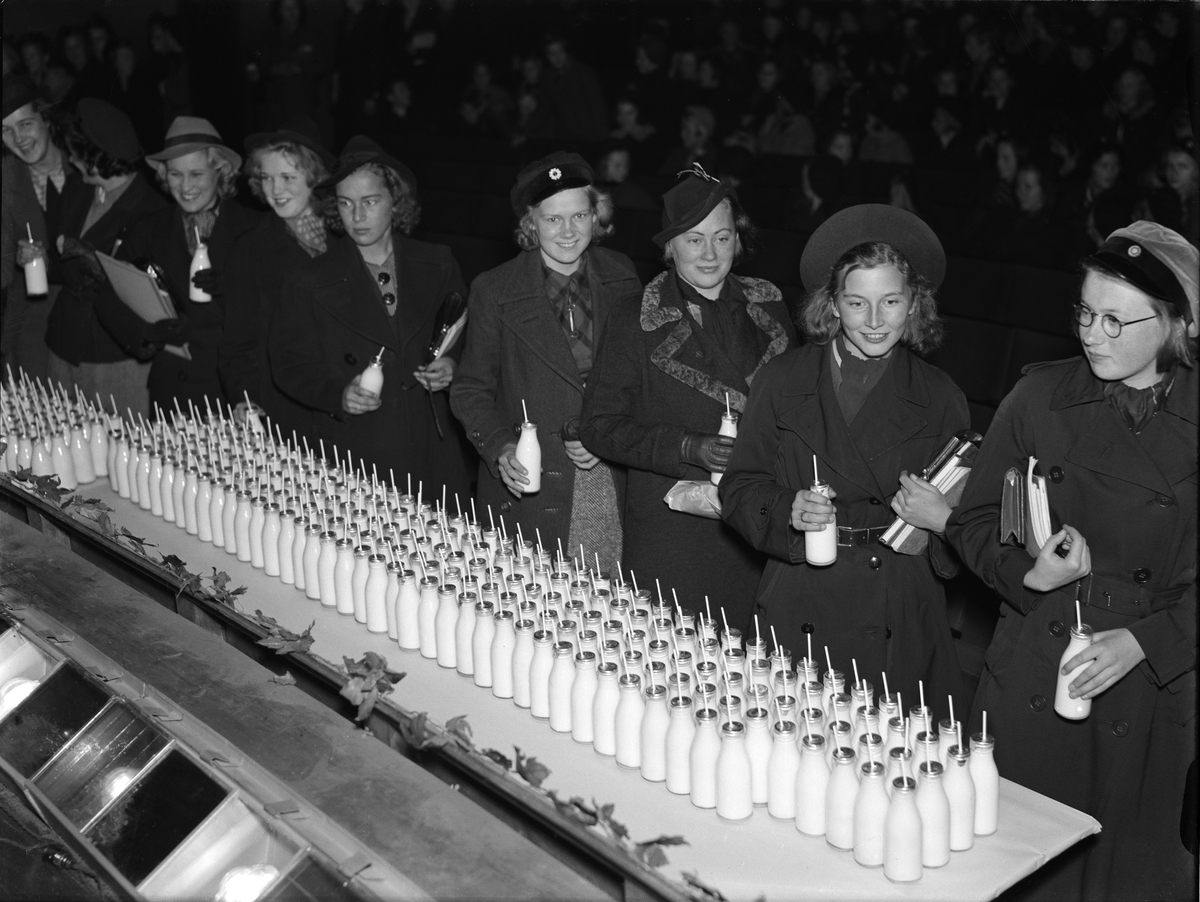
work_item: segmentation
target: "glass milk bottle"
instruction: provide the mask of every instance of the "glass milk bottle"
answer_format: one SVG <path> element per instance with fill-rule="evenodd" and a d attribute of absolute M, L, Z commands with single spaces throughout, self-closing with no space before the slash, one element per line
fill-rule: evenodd
<path fill-rule="evenodd" d="M 767 812 L 773 819 L 789 822 L 794 821 L 796 812 L 796 778 L 801 759 L 797 744 L 796 724 L 781 719 L 772 727 L 773 741 L 767 770 L 768 788 Z"/>
<path fill-rule="evenodd" d="M 96 480 L 96 475 L 90 448 L 82 422 L 75 422 L 70 434 L 70 451 L 76 477 L 79 484 L 88 484 Z"/>
<path fill-rule="evenodd" d="M 150 477 L 152 469 L 151 460 L 151 447 L 144 443 L 139 446 L 139 455 L 136 476 L 139 507 L 143 510 L 148 510 L 152 511 L 153 507 L 150 491 Z M 75 487 L 60 478 L 60 486 L 70 489 Z M 72 452 L 71 459 L 72 467 L 74 467 L 74 455 Z M 55 450 L 57 456 L 57 443 Z M 55 470 L 59 470 L 58 465 Z"/>
<path fill-rule="evenodd" d="M 835 522 L 823 524 L 820 530 L 804 531 L 805 561 L 812 566 L 827 566 L 832 564 L 836 561 L 837 553 L 837 525 L 835 516 Z M 818 479 L 810 487 L 810 491 L 828 498 L 830 493 L 830 485 Z"/>
<path fill-rule="evenodd" d="M 844 692 L 845 682 L 844 674 L 840 671 L 826 671 L 822 677 L 821 706 L 826 716 L 831 722 L 839 719 L 833 706 L 833 697 Z"/>
<path fill-rule="evenodd" d="M 884 826 L 889 800 L 883 784 L 884 766 L 878 761 L 861 764 L 859 790 L 854 804 L 853 852 L 855 861 L 866 867 L 880 867 L 883 863 L 883 844 Z"/>
<path fill-rule="evenodd" d="M 396 606 L 399 598 L 400 588 L 400 578 L 403 572 L 402 563 L 393 560 L 386 563 L 386 584 L 384 604 L 386 621 L 386 629 L 389 639 L 395 642 L 398 637 L 396 614 Z M 300 587 L 299 578 L 296 586 Z M 301 571 L 296 570 L 297 577 Z M 302 518 L 297 518 L 298 523 Z"/>
<path fill-rule="evenodd" d="M 523 465 L 527 471 L 528 484 L 522 487 L 522 494 L 532 494 L 540 491 L 542 453 L 538 439 L 536 424 L 526 421 L 521 424 L 521 431 L 516 450 L 516 460 Z"/>
<path fill-rule="evenodd" d="M 618 765 L 626 769 L 639 769 L 641 764 L 641 725 L 645 709 L 640 677 L 635 673 L 627 673 L 618 680 L 620 694 L 615 716 L 616 761 Z"/>
<path fill-rule="evenodd" d="M 227 553 L 237 555 L 237 539 L 236 518 L 240 493 L 236 489 L 234 477 L 230 476 L 226 483 L 225 494 L 225 502 L 222 515 L 222 532 L 225 540 L 224 547 Z M 164 520 L 173 520 L 173 476 L 169 477 L 169 472 L 174 473 L 173 462 L 169 460 L 164 463 L 163 496 Z"/>
<path fill-rule="evenodd" d="M 249 528 L 250 562 L 255 569 L 263 569 L 265 565 L 263 534 L 266 519 L 265 512 L 265 498 L 256 496 L 251 503 L 251 517 Z M 187 488 L 185 500 L 185 512 L 189 511 L 191 504 L 190 498 L 192 494 L 191 487 L 194 468 L 189 468 L 187 480 Z"/>
<path fill-rule="evenodd" d="M 935 759 L 919 765 L 919 783 L 916 794 L 916 805 L 922 821 L 922 865 L 928 868 L 942 867 L 949 862 L 951 856 L 950 841 L 950 805 L 943 786 L 943 767 Z"/>
<path fill-rule="evenodd" d="M 718 816 L 726 821 L 737 822 L 748 819 L 753 814 L 753 803 L 751 793 L 751 764 L 745 746 L 745 727 L 741 722 L 731 721 L 721 727 L 720 750 L 717 757 L 715 773 L 716 789 L 716 811 Z"/>
<path fill-rule="evenodd" d="M 388 625 L 386 610 L 386 598 L 389 579 L 386 569 L 386 559 L 381 555 L 373 554 L 368 557 L 368 576 L 365 588 L 366 608 L 366 624 L 368 632 L 377 633 L 386 633 Z"/>
<path fill-rule="evenodd" d="M 473 676 L 474 671 L 473 656 L 473 634 L 475 626 L 474 606 L 476 602 L 476 597 L 474 592 L 464 594 L 459 600 L 459 609 L 456 621 L 454 634 L 455 654 L 455 667 L 458 673 L 465 676 Z"/>
<path fill-rule="evenodd" d="M 212 544 L 218 548 L 224 548 L 225 544 L 224 523 L 224 515 L 226 503 L 226 487 L 223 479 L 215 476 L 212 482 L 212 495 L 209 507 L 210 531 Z M 163 496 L 161 489 L 162 485 L 161 479 L 157 499 L 152 496 L 152 504 L 157 503 L 159 507 L 158 512 L 161 516 Z M 152 481 L 152 491 L 154 485 Z"/>
<path fill-rule="evenodd" d="M 381 348 L 379 353 L 371 359 L 367 368 L 359 376 L 359 386 L 362 391 L 378 396 L 380 395 L 384 381 L 383 364 L 382 360 L 385 348 Z"/>
<path fill-rule="evenodd" d="M 419 619 L 420 595 L 414 571 L 405 570 L 400 579 L 400 590 L 396 603 L 397 642 L 400 648 L 407 650 L 418 650 L 420 646 L 420 632 Z"/>
<path fill-rule="evenodd" d="M 109 439 L 106 456 L 106 467 L 111 490 L 120 494 L 120 471 L 123 466 L 127 466 L 128 460 L 124 457 L 128 452 L 128 444 L 124 433 L 113 430 L 109 432 Z M 27 436 L 22 434 L 22 445 L 27 444 L 29 440 Z M 28 460 L 23 460 L 23 466 L 29 466 Z M 128 497 L 128 487 L 122 497 Z"/>
<path fill-rule="evenodd" d="M 770 717 L 768 711 L 761 707 L 751 707 L 745 714 L 746 737 L 745 741 L 746 751 L 751 764 L 751 792 L 753 804 L 757 807 L 766 807 L 769 802 L 769 791 L 768 768 L 774 745 L 770 729 Z"/>
<path fill-rule="evenodd" d="M 491 688 L 493 684 L 493 677 L 491 669 L 491 646 L 495 636 L 494 606 L 491 601 L 479 600 L 474 607 L 475 624 L 472 636 L 473 683 L 481 688 Z"/>
<path fill-rule="evenodd" d="M 336 608 L 335 572 L 337 560 L 337 541 L 335 532 L 329 531 L 320 534 L 320 551 L 317 564 L 318 568 L 318 592 L 322 607 L 331 608 Z"/>
<path fill-rule="evenodd" d="M 438 606 L 438 580 L 436 576 L 429 575 L 420 580 L 420 586 L 418 608 L 418 632 L 420 653 L 424 658 L 437 659 L 436 617 Z"/>
<path fill-rule="evenodd" d="M 313 600 L 320 600 L 319 565 L 319 559 L 321 551 L 321 538 L 320 525 L 313 523 L 306 526 L 304 532 L 305 540 L 302 563 L 302 568 L 304 575 L 304 589 L 306 598 Z"/>
<path fill-rule="evenodd" d="M 943 718 L 938 724 L 938 759 L 946 768 L 950 748 L 956 744 L 956 723 L 947 718 Z"/>
<path fill-rule="evenodd" d="M 1078 678 L 1091 662 L 1085 661 L 1068 674 L 1063 675 L 1062 670 L 1068 661 L 1091 645 L 1093 640 L 1093 631 L 1091 626 L 1084 624 L 1070 628 L 1070 642 L 1060 658 L 1055 694 L 1054 711 L 1067 720 L 1083 720 L 1090 714 L 1091 699 L 1070 698 L 1070 684 Z"/>
<path fill-rule="evenodd" d="M 513 657 L 516 645 L 515 617 L 512 611 L 498 610 L 492 615 L 493 635 L 489 651 L 492 682 L 492 693 L 496 698 L 512 699 L 514 692 L 514 676 Z"/>
<path fill-rule="evenodd" d="M 897 715 L 889 718 L 887 724 L 887 736 L 884 749 L 885 756 L 889 756 L 892 750 L 896 748 L 907 748 L 905 741 L 904 724 L 903 718 Z"/>
<path fill-rule="evenodd" d="M 800 737 L 800 761 L 795 780 L 795 824 L 798 831 L 806 835 L 821 836 L 826 832 L 825 806 L 831 774 L 826 760 L 824 738 L 818 734 L 807 734 Z"/>
<path fill-rule="evenodd" d="M 553 633 L 549 630 L 538 630 L 534 635 L 534 652 L 529 671 L 530 691 L 530 713 L 536 720 L 549 720 L 549 678 L 554 664 Z"/>
<path fill-rule="evenodd" d="M 692 804 L 703 809 L 715 809 L 717 802 L 716 773 L 717 762 L 722 746 L 721 738 L 717 731 L 718 714 L 714 708 L 704 708 L 696 712 L 696 729 L 689 757 L 691 784 L 690 792 Z"/>
<path fill-rule="evenodd" d="M 89 449 L 96 478 L 108 476 L 108 449 L 109 443 L 107 435 L 101 420 L 90 421 Z"/>
<path fill-rule="evenodd" d="M 184 488 L 183 501 L 185 529 L 188 535 L 198 536 L 198 515 L 197 504 L 199 484 L 199 476 L 197 468 L 193 466 L 187 469 Z M 261 540 L 261 532 L 263 517 L 261 507 L 261 499 L 254 499 L 257 506 L 252 512 L 251 529 L 251 545 L 253 550 L 255 521 L 257 520 L 258 534 Z M 261 547 L 259 547 L 258 563 L 254 566 L 262 568 Z M 146 485 L 148 490 L 148 479 Z"/>
<path fill-rule="evenodd" d="M 280 512 L 280 522 L 276 548 L 280 581 L 286 585 L 295 585 L 296 575 L 295 560 L 293 554 L 296 546 L 297 518 L 294 510 L 290 509 Z M 212 496 L 216 499 L 216 490 Z"/>
<path fill-rule="evenodd" d="M 597 666 L 597 689 L 593 704 L 593 749 L 598 754 L 609 758 L 616 754 L 616 741 L 615 720 L 620 694 L 618 683 L 619 673 L 617 664 L 605 661 Z"/>
<path fill-rule="evenodd" d="M 886 754 L 885 787 L 890 798 L 893 794 L 894 782 L 897 778 L 914 773 L 914 764 L 912 751 L 901 746 Z"/>
<path fill-rule="evenodd" d="M 737 433 L 739 415 L 735 413 L 722 414 L 718 435 L 725 436 L 736 439 Z M 719 485 L 723 474 L 719 472 L 712 472 L 710 476 L 712 485 Z"/>
<path fill-rule="evenodd" d="M 264 521 L 260 539 L 264 573 L 268 576 L 277 577 L 281 576 L 281 563 L 279 553 L 279 535 L 282 527 L 280 506 L 276 503 L 269 503 L 264 508 Z M 207 522 L 207 516 L 198 518 L 201 528 L 201 539 L 205 538 L 203 525 Z M 207 479 L 202 480 L 199 498 L 202 506 L 203 486 Z"/>
<path fill-rule="evenodd" d="M 561 733 L 569 733 L 572 729 L 571 696 L 575 677 L 574 650 L 571 642 L 563 640 L 554 644 L 553 648 L 554 656 L 548 681 L 548 718 L 551 729 Z"/>
<path fill-rule="evenodd" d="M 334 589 L 334 600 L 337 613 L 353 617 L 354 611 L 353 582 L 354 564 L 354 548 L 352 539 L 346 538 L 338 540 L 335 544 Z"/>
<path fill-rule="evenodd" d="M 129 456 L 126 462 L 126 482 L 129 488 L 130 500 L 135 503 L 139 502 L 137 479 L 137 471 L 143 446 L 139 443 L 130 442 Z M 177 512 L 177 526 L 185 527 L 181 508 Z M 52 447 L 47 440 L 47 447 L 52 451 Z"/>
<path fill-rule="evenodd" d="M 650 684 L 645 691 L 645 708 L 640 727 L 641 733 L 640 739 L 641 757 L 640 771 L 643 778 L 650 782 L 662 782 L 666 780 L 666 741 L 671 719 L 668 707 L 666 686 L 661 684 Z"/>
<path fill-rule="evenodd" d="M 915 802 L 916 783 L 910 777 L 898 777 L 893 782 L 891 797 L 884 824 L 884 874 L 887 879 L 896 883 L 911 883 L 919 880 L 922 875 L 922 821 Z"/>
<path fill-rule="evenodd" d="M 193 279 L 197 272 L 211 268 L 211 264 L 207 246 L 204 242 L 198 241 L 190 264 L 188 284 L 189 288 L 188 297 L 192 302 L 208 302 L 212 300 L 211 295 L 204 290 L 196 286 Z"/>
<path fill-rule="evenodd" d="M 570 704 L 571 730 L 572 738 L 577 742 L 590 744 L 593 739 L 593 704 L 598 683 L 596 671 L 596 653 L 589 651 L 581 651 L 574 656 L 575 675 L 571 687 Z"/>
<path fill-rule="evenodd" d="M 148 480 L 148 488 L 150 500 L 150 509 L 153 516 L 163 517 L 163 497 L 162 493 L 163 485 L 162 481 L 164 460 L 162 455 L 155 449 L 150 455 L 150 472 Z"/>
<path fill-rule="evenodd" d="M 964 851 L 973 847 L 975 831 L 975 809 L 976 801 L 974 784 L 970 771 L 970 749 L 961 749 L 956 745 L 951 748 L 943 782 L 943 786 L 950 805 L 950 847 L 952 851 Z"/>
<path fill-rule="evenodd" d="M 246 490 L 236 493 L 236 505 L 233 523 L 233 533 L 236 549 L 236 556 L 239 561 L 250 562 L 251 558 L 250 541 L 250 527 L 252 516 L 252 494 Z M 179 482 L 178 477 L 175 481 L 177 487 Z"/>
<path fill-rule="evenodd" d="M 535 649 L 534 637 L 536 628 L 535 620 L 526 618 L 515 622 L 515 644 L 512 663 L 513 677 L 513 703 L 522 709 L 529 709 L 531 704 L 530 672 Z"/>
<path fill-rule="evenodd" d="M 691 697 L 685 694 L 675 694 L 670 697 L 669 706 L 670 719 L 665 740 L 666 789 L 673 794 L 684 795 L 690 793 L 691 786 L 690 769 L 690 752 L 696 729 L 695 723 L 692 715 L 693 705 Z"/>
<path fill-rule="evenodd" d="M 842 851 L 851 851 L 854 845 L 854 812 L 859 786 L 856 754 L 849 748 L 841 747 L 834 750 L 832 758 L 833 764 L 825 796 L 825 833 L 827 844 Z"/>
<path fill-rule="evenodd" d="M 457 664 L 456 629 L 459 613 L 458 591 L 454 585 L 439 585 L 434 624 L 436 659 L 439 666 L 448 669 L 455 669 Z"/>
<path fill-rule="evenodd" d="M 974 831 L 976 836 L 987 836 L 995 833 L 998 826 L 999 775 L 994 758 L 994 738 L 991 734 L 985 735 L 981 732 L 971 735 L 971 754 L 969 768 L 975 788 L 975 822 Z"/>

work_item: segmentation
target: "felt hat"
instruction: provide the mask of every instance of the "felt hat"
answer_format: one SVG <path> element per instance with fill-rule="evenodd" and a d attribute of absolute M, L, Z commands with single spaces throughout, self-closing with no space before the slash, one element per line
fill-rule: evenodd
<path fill-rule="evenodd" d="M 881 242 L 889 245 L 901 253 L 916 271 L 936 288 L 944 280 L 946 265 L 945 252 L 936 234 L 924 221 L 910 212 L 884 204 L 860 204 L 842 210 L 834 214 L 817 228 L 806 245 L 801 256 L 800 273 L 805 290 L 813 291 L 825 284 L 833 267 L 845 252 L 861 244 Z"/>
<path fill-rule="evenodd" d="M 519 172 L 516 182 L 510 192 L 510 199 L 513 211 L 519 217 L 524 215 L 529 207 L 535 206 L 560 191 L 592 185 L 596 179 L 594 171 L 584 158 L 577 154 L 558 151 L 527 165 Z"/>
<path fill-rule="evenodd" d="M 2 100 L 2 118 L 6 118 L 21 108 L 37 100 L 45 100 L 43 93 L 35 86 L 31 80 L 22 75 L 11 75 L 3 79 Z"/>
<path fill-rule="evenodd" d="M 363 135 L 355 135 L 349 139 L 336 160 L 336 167 L 330 176 L 316 186 L 320 188 L 329 188 L 335 186 L 363 166 L 372 163 L 378 164 L 392 169 L 405 184 L 414 196 L 417 192 L 417 182 L 411 170 L 404 164 L 384 151 L 382 147 L 371 139 Z"/>
<path fill-rule="evenodd" d="M 1159 224 L 1147 221 L 1137 221 L 1131 225 L 1115 230 L 1089 259 L 1148 294 L 1172 304 L 1188 325 L 1197 324 L 1200 269 L 1200 252 L 1178 233 Z"/>
<path fill-rule="evenodd" d="M 163 163 L 210 147 L 216 150 L 231 163 L 235 170 L 241 169 L 242 157 L 225 145 L 218 131 L 208 120 L 199 117 L 179 116 L 173 120 L 166 133 L 163 149 L 159 153 L 147 155 L 146 159 L 152 166 L 158 163 Z"/>
<path fill-rule="evenodd" d="M 677 184 L 663 195 L 662 231 L 653 236 L 652 241 L 662 249 L 673 238 L 692 228 L 704 220 L 721 201 L 728 197 L 737 199 L 736 192 L 732 186 L 707 174 L 697 162 L 692 169 L 678 173 L 682 178 Z"/>
<path fill-rule="evenodd" d="M 337 157 L 322 144 L 319 128 L 311 117 L 301 116 L 286 123 L 278 130 L 251 134 L 244 141 L 244 149 L 249 156 L 256 150 L 264 146 L 285 143 L 292 143 L 309 149 L 319 157 L 327 169 L 332 171 L 337 166 Z"/>
<path fill-rule="evenodd" d="M 81 130 L 88 140 L 112 158 L 134 164 L 142 155 L 141 145 L 132 122 L 125 113 L 107 101 L 90 97 L 86 97 L 79 100 L 76 108 Z"/>

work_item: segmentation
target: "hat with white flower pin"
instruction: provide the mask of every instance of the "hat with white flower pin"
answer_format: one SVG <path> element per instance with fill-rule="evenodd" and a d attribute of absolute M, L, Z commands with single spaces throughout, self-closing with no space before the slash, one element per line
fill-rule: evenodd
<path fill-rule="evenodd" d="M 558 151 L 525 166 L 517 176 L 517 180 L 510 193 L 512 207 L 517 216 L 523 216 L 529 208 L 564 190 L 590 186 L 595 182 L 595 173 L 585 159 L 578 154 Z"/>

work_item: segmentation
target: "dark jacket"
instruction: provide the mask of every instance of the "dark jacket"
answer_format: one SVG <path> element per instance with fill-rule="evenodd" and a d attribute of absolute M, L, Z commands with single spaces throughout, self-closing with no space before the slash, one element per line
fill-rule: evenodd
<path fill-rule="evenodd" d="M 480 456 L 478 497 L 480 517 L 490 504 L 496 515 L 504 514 L 510 534 L 518 522 L 531 542 L 537 528 L 549 548 L 559 539 L 567 543 L 571 518 L 575 467 L 566 455 L 562 435 L 564 424 L 579 418 L 585 389 L 561 325 L 546 292 L 540 251 L 522 252 L 512 260 L 481 275 L 472 283 L 467 345 L 451 394 L 451 405 Z M 601 336 L 611 310 L 625 298 L 640 296 L 641 286 L 631 261 L 623 254 L 593 246 L 587 253 L 588 279 L 593 308 L 593 336 Z M 522 400 L 537 423 L 544 475 L 540 492 L 516 499 L 500 480 L 497 460 L 505 445 L 516 440 L 514 426 L 522 421 Z"/>
<path fill-rule="evenodd" d="M 623 301 L 610 315 L 584 399 L 582 435 L 585 446 L 596 455 L 629 467 L 624 512 L 624 568 L 633 570 L 644 587 L 660 577 L 664 593 L 676 588 L 684 606 L 700 610 L 708 594 L 714 610 L 723 605 L 731 624 L 747 621 L 763 558 L 722 521 L 670 510 L 662 499 L 679 479 L 709 481 L 710 472 L 680 461 L 680 448 L 685 432 L 717 433 L 728 391 L 732 408 L 743 411 L 751 382 L 766 362 L 795 344 L 795 330 L 778 288 L 764 280 L 729 275 L 745 296 L 746 311 L 757 330 L 757 347 L 723 348 L 696 324 L 681 297 L 673 268 L 652 279 L 642 297 Z"/>
<path fill-rule="evenodd" d="M 946 694 L 959 694 L 957 711 L 964 711 L 957 658 L 946 614 L 944 592 L 934 572 L 946 578 L 955 572 L 954 556 L 940 539 L 932 538 L 925 555 L 903 555 L 877 544 L 838 548 L 835 564 L 816 568 L 805 563 L 804 533 L 789 526 L 791 507 L 797 492 L 811 486 L 815 454 L 821 478 L 834 488 L 837 525 L 851 528 L 886 527 L 895 518 L 889 504 L 899 487 L 900 470 L 919 473 L 954 434 L 970 427 L 966 399 L 949 377 L 902 346 L 894 348 L 888 367 L 849 426 L 836 398 L 831 367 L 832 343 L 805 346 L 771 361 L 756 378 L 729 468 L 720 486 L 723 517 L 752 545 L 770 556 L 756 596 L 762 631 L 773 625 L 780 643 L 802 655 L 810 632 L 815 650 L 828 645 L 835 668 L 849 674 L 854 659 L 860 675 L 882 690 L 881 672 L 887 672 L 890 690 L 916 702 L 919 679 L 935 712 L 946 710 Z"/>
<path fill-rule="evenodd" d="M 344 237 L 331 241 L 326 253 L 301 265 L 281 291 L 268 341 L 271 369 L 277 386 L 299 403 L 315 410 L 316 435 L 325 440 L 328 453 L 336 442 L 343 463 L 349 451 L 356 465 L 361 458 L 369 472 L 375 464 L 382 479 L 391 468 L 399 482 L 410 472 L 414 485 L 423 480 L 425 498 L 439 497 L 444 484 L 451 497 L 458 492 L 465 504 L 471 479 L 464 438 L 450 411 L 445 390 L 429 395 L 412 374 L 426 360 L 437 313 L 446 295 L 466 290 L 459 268 L 448 247 L 415 241 L 397 232 L 392 235 L 397 272 L 398 322 L 391 322 L 375 283 L 352 239 Z M 342 411 L 342 394 L 348 384 L 365 369 L 383 347 L 382 407 L 366 414 L 352 415 Z M 434 422 L 434 409 L 446 438 L 439 438 Z M 449 355 L 457 359 L 459 348 Z"/>
<path fill-rule="evenodd" d="M 167 209 L 168 203 L 143 174 L 137 173 L 126 189 L 113 204 L 86 232 L 82 231 L 94 194 L 93 190 L 80 190 L 65 197 L 59 234 L 67 240 L 58 266 L 63 285 L 49 319 L 45 340 L 52 351 L 70 364 L 115 362 L 128 359 L 129 355 L 101 324 L 94 308 L 97 294 L 112 295 L 112 289 L 91 250 L 111 255 L 138 221 Z"/>
<path fill-rule="evenodd" d="M 185 412 L 189 399 L 203 411 L 206 397 L 213 403 L 225 400 L 218 377 L 218 352 L 224 324 L 225 299 L 219 296 L 208 302 L 189 301 L 191 255 L 188 250 L 182 210 L 175 204 L 132 224 L 117 256 L 132 263 L 146 258 L 162 268 L 179 314 L 187 320 L 186 342 L 192 358 L 188 360 L 164 349 L 154 355 L 148 383 L 151 408 L 157 405 L 164 411 L 172 410 L 176 399 Z M 230 199 L 221 202 L 219 215 L 207 243 L 212 269 L 224 280 L 227 276 L 227 266 L 234 241 L 257 224 L 260 215 Z M 138 355 L 143 348 L 146 323 L 111 293 L 96 296 L 95 309 L 103 325 L 129 354 Z"/>
<path fill-rule="evenodd" d="M 1195 893 L 1195 861 L 1180 843 L 1179 827 L 1186 772 L 1195 755 L 1197 611 L 1196 607 L 1198 370 L 1181 368 L 1163 409 L 1135 436 L 1105 400 L 1102 385 L 1083 358 L 1033 366 L 1002 403 L 992 423 L 961 502 L 949 519 L 947 537 L 970 567 L 1004 600 L 976 698 L 973 730 L 986 708 L 1001 775 L 1097 817 L 1104 832 L 1068 851 L 1041 891 L 1063 899 L 1183 899 Z M 1092 574 L 1079 582 L 1083 621 L 1097 631 L 1130 629 L 1147 658 L 1093 701 L 1089 718 L 1075 722 L 1062 719 L 1052 711 L 1058 667 L 1075 615 L 1076 583 L 1045 593 L 1026 589 L 1022 581 L 1034 562 L 1024 548 L 998 544 L 998 524 L 1002 479 L 1011 466 L 1024 474 L 1031 455 L 1046 478 L 1052 526 L 1071 525 L 1081 532 L 1090 550 Z"/>
<path fill-rule="evenodd" d="M 267 346 L 274 313 L 288 315 L 291 310 L 290 299 L 282 294 L 283 282 L 312 259 L 291 234 L 279 216 L 271 215 L 262 218 L 257 226 L 239 239 L 231 252 L 226 275 L 225 321 L 220 353 L 220 377 L 227 398 L 235 405 L 248 394 L 252 401 L 263 408 L 287 438 L 293 430 L 313 440 L 313 411 L 299 404 L 278 389 L 271 375 Z"/>

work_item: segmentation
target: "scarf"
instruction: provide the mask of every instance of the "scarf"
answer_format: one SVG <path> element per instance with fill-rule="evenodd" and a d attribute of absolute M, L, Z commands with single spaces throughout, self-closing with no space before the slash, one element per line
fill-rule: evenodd
<path fill-rule="evenodd" d="M 1140 433 L 1164 404 L 1174 382 L 1174 373 L 1169 377 L 1143 389 L 1133 388 L 1120 381 L 1107 382 L 1104 387 L 1104 395 L 1108 402 L 1121 417 L 1128 429 L 1136 435 Z"/>

